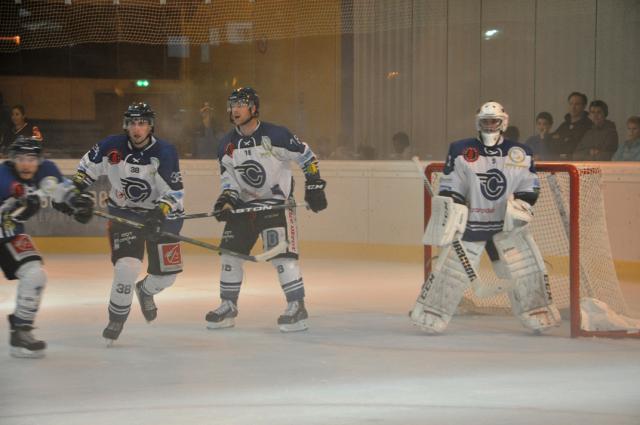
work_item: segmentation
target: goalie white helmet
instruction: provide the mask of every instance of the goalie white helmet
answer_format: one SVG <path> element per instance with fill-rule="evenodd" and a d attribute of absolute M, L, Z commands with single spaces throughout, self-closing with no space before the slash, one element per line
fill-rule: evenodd
<path fill-rule="evenodd" d="M 493 146 L 497 144 L 502 134 L 507 129 L 509 117 L 501 104 L 492 101 L 484 104 L 480 107 L 476 116 L 476 127 L 479 133 L 481 140 L 485 146 Z"/>

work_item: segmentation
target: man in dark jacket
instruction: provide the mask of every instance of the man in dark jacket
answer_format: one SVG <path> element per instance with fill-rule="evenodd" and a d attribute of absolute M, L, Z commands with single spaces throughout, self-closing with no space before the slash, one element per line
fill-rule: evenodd
<path fill-rule="evenodd" d="M 582 139 L 585 133 L 591 128 L 593 124 L 585 110 L 587 103 L 587 96 L 579 92 L 573 92 L 568 96 L 569 112 L 565 115 L 564 120 L 557 129 L 551 136 L 550 142 L 546 149 L 549 154 L 551 160 L 566 160 L 571 159 L 573 152 Z"/>
<path fill-rule="evenodd" d="M 573 153 L 572 159 L 578 161 L 608 161 L 616 151 L 618 146 L 618 134 L 614 123 L 606 119 L 608 115 L 608 106 L 604 101 L 598 100 L 593 100 L 589 106 L 589 117 L 593 123 L 593 127 L 587 131 Z"/>

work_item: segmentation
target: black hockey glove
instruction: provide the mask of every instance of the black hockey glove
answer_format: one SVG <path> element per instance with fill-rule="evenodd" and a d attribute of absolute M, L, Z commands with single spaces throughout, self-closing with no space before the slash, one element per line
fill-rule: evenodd
<path fill-rule="evenodd" d="M 92 197 L 87 193 L 80 192 L 73 197 L 70 201 L 73 210 L 72 214 L 73 214 L 74 219 L 80 223 L 85 224 L 89 222 L 93 216 L 93 212 L 94 206 Z"/>
<path fill-rule="evenodd" d="M 144 219 L 142 231 L 146 239 L 152 242 L 157 242 L 161 236 L 162 226 L 166 217 L 170 210 L 170 207 L 164 203 L 159 203 L 156 208 L 147 213 Z"/>
<path fill-rule="evenodd" d="M 17 222 L 24 222 L 37 213 L 40 208 L 40 199 L 38 195 L 34 194 L 30 194 L 25 197 L 21 198 L 13 209 L 12 214 Z"/>
<path fill-rule="evenodd" d="M 305 200 L 313 212 L 318 212 L 327 208 L 327 203 L 326 196 L 324 190 L 326 186 L 326 182 L 322 179 L 316 178 L 318 179 L 307 180 L 305 186 Z"/>
<path fill-rule="evenodd" d="M 88 193 L 82 192 L 78 188 L 73 188 L 67 196 L 65 202 L 52 202 L 52 206 L 57 210 L 67 215 L 72 216 L 80 223 L 85 224 L 89 222 L 93 215 L 93 210 L 94 206 L 92 197 Z"/>
<path fill-rule="evenodd" d="M 232 214 L 231 210 L 235 209 L 238 203 L 238 196 L 237 192 L 228 189 L 223 191 L 219 197 L 214 205 L 213 213 L 215 218 L 220 222 L 228 221 Z"/>

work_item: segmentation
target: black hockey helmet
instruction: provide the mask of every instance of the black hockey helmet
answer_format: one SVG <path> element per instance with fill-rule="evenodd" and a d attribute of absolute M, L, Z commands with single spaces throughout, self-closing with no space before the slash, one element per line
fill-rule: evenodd
<path fill-rule="evenodd" d="M 30 155 L 37 156 L 41 160 L 43 156 L 43 151 L 42 142 L 35 138 L 31 137 L 27 137 L 20 135 L 14 141 L 9 148 L 9 159 L 13 162 L 18 155 Z"/>
<path fill-rule="evenodd" d="M 242 87 L 234 90 L 228 98 L 227 109 L 228 112 L 231 112 L 231 107 L 233 103 L 238 102 L 245 102 L 250 107 L 255 105 L 255 111 L 252 116 L 257 117 L 259 114 L 259 97 L 257 93 L 253 88 L 249 87 Z"/>
<path fill-rule="evenodd" d="M 129 106 L 127 110 L 124 114 L 123 125 L 123 129 L 127 130 L 126 129 L 128 125 L 131 121 L 138 120 L 144 120 L 148 122 L 152 128 L 154 127 L 155 113 L 151 107 L 147 103 L 141 102 L 134 102 Z"/>

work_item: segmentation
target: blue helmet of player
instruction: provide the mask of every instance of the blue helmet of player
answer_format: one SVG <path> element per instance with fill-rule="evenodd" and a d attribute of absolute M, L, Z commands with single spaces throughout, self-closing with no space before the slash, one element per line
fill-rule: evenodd
<path fill-rule="evenodd" d="M 259 97 L 257 93 L 253 88 L 249 87 L 242 87 L 234 90 L 228 98 L 227 105 L 227 110 L 229 113 L 231 122 L 235 122 L 234 121 L 231 115 L 232 107 L 235 106 L 242 106 L 240 105 L 248 106 L 251 111 L 252 118 L 259 116 Z"/>
<path fill-rule="evenodd" d="M 153 130 L 154 125 L 155 121 L 155 113 L 149 104 L 142 102 L 135 102 L 130 105 L 127 110 L 124 114 L 123 123 L 123 129 L 126 131 L 129 124 L 134 121 L 145 121 L 149 123 Z"/>

